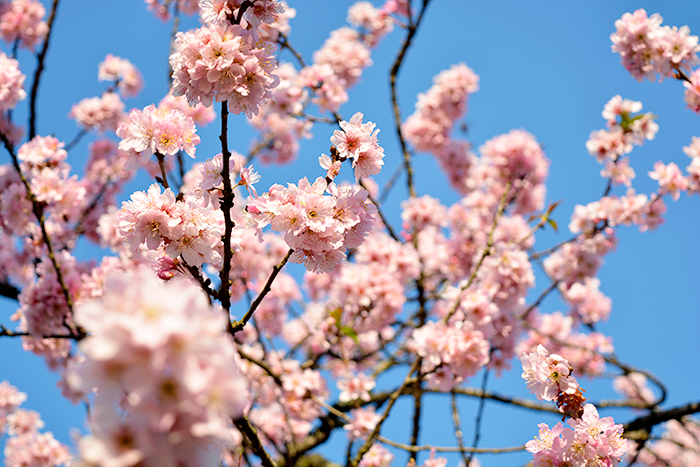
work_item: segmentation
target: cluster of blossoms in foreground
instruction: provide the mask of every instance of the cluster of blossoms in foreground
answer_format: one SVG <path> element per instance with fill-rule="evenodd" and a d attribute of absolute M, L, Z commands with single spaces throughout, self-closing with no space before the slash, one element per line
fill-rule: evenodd
<path fill-rule="evenodd" d="M 97 299 L 85 302 L 75 310 L 75 319 L 90 334 L 79 346 L 83 356 L 69 370 L 67 380 L 72 390 L 92 399 L 90 420 L 93 434 L 79 439 L 78 448 L 82 466 L 123 464 L 164 465 L 209 465 L 218 459 L 218 453 L 212 446 L 234 446 L 240 442 L 232 431 L 231 420 L 241 416 L 248 401 L 246 380 L 238 371 L 236 352 L 232 339 L 220 332 L 226 321 L 221 311 L 209 305 L 197 286 L 179 279 L 165 283 L 145 268 L 128 273 L 116 272 L 106 278 L 102 295 Z"/>
<path fill-rule="evenodd" d="M 560 466 L 617 466 L 628 449 L 628 441 L 622 437 L 623 429 L 622 425 L 614 423 L 612 417 L 600 418 L 596 407 L 589 403 L 584 405 L 585 400 L 577 381 L 572 375 L 568 361 L 559 355 L 549 353 L 541 344 L 535 352 L 522 355 L 523 378 L 539 400 L 556 401 L 563 414 L 570 417 L 568 423 L 570 427 L 566 427 L 560 422 L 550 429 L 546 423 L 539 424 L 539 435 L 533 440 L 526 443 L 526 449 L 534 454 L 532 462 L 534 467 Z"/>

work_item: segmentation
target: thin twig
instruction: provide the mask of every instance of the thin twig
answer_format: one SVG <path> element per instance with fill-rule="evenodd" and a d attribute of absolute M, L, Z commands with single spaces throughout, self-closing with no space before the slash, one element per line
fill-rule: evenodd
<path fill-rule="evenodd" d="M 404 41 L 391 69 L 390 76 L 391 100 L 395 119 L 396 131 L 400 144 L 404 160 L 404 164 L 407 174 L 407 185 L 410 197 L 415 197 L 416 193 L 413 181 L 413 168 L 411 162 L 411 156 L 402 132 L 402 121 L 397 92 L 397 80 L 399 71 L 403 63 L 407 51 L 411 45 L 412 41 L 423 18 L 430 0 L 423 0 L 423 5 L 415 23 L 410 21 Z"/>
<path fill-rule="evenodd" d="M 415 446 L 411 446 L 404 444 L 395 442 L 380 436 L 378 439 L 382 442 L 391 446 L 407 451 L 412 452 L 427 451 L 434 450 L 437 452 L 453 452 L 476 453 L 500 453 L 517 452 L 525 449 L 524 445 L 520 446 L 497 448 L 470 448 L 466 447 L 462 448 L 458 447 L 444 447 L 431 445 Z"/>
<path fill-rule="evenodd" d="M 488 382 L 489 370 L 485 368 L 483 377 L 481 390 L 483 395 L 480 398 L 479 405 L 475 422 L 475 430 L 474 437 L 472 445 L 472 449 L 476 449 L 480 438 L 480 434 L 481 424 L 485 406 L 485 398 L 487 382 Z M 469 466 L 473 457 L 474 450 L 468 457 L 465 467 L 469 467 Z"/>
<path fill-rule="evenodd" d="M 362 180 L 359 180 L 359 185 L 367 191 L 368 195 L 368 199 L 376 206 L 378 214 L 382 222 L 390 236 L 397 242 L 401 242 L 391 226 L 388 222 L 382 211 L 381 207 L 381 203 L 374 199 L 374 198 L 369 192 L 369 191 Z"/>
<path fill-rule="evenodd" d="M 46 23 L 47 27 L 47 34 L 41 50 L 37 56 L 37 67 L 34 76 L 30 97 L 29 133 L 27 138 L 30 140 L 36 136 L 36 104 L 40 79 L 44 69 L 45 58 L 48 50 L 50 38 L 53 30 L 53 24 L 56 14 L 59 0 L 53 0 L 51 10 L 48 19 Z"/>
<path fill-rule="evenodd" d="M 305 62 L 301 54 L 296 51 L 291 45 L 288 38 L 284 34 L 280 33 L 279 35 L 278 42 L 283 49 L 289 50 L 299 63 L 302 68 L 305 68 L 306 66 Z"/>
<path fill-rule="evenodd" d="M 275 279 L 284 266 L 288 261 L 294 249 L 290 249 L 280 263 L 274 266 L 272 271 L 265 285 L 251 305 L 249 309 L 241 320 L 232 322 L 229 331 L 232 335 L 242 330 L 264 298 L 271 289 L 272 284 Z"/>
<path fill-rule="evenodd" d="M 453 390 L 451 393 L 451 400 L 452 416 L 454 427 L 454 433 L 457 440 L 458 445 L 465 467 L 469 467 L 470 458 L 466 455 L 465 448 L 463 440 L 463 433 L 461 429 L 461 423 L 457 401 L 456 393 Z"/>

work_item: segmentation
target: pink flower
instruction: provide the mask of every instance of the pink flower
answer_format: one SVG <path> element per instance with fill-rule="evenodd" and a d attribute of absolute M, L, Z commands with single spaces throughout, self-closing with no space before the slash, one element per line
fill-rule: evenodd
<path fill-rule="evenodd" d="M 572 376 L 569 364 L 567 360 L 560 356 L 555 354 L 550 355 L 545 346 L 539 345 L 536 352 L 521 355 L 521 361 L 523 369 L 522 378 L 526 380 L 531 393 L 535 393 L 538 400 L 545 400 L 552 401 L 556 399 L 559 394 L 564 393 L 572 394 L 577 390 L 578 386 L 576 379 Z"/>
<path fill-rule="evenodd" d="M 172 156 L 183 150 L 191 157 L 195 157 L 196 146 L 200 141 L 193 120 L 177 110 L 158 109 L 152 104 L 140 111 L 135 109 L 130 112 L 128 118 L 119 125 L 116 133 L 122 140 L 119 144 L 119 149 L 130 154 L 130 159 L 126 169 L 132 169 L 137 167 L 140 161 L 155 153 Z"/>
<path fill-rule="evenodd" d="M 313 56 L 315 65 L 329 65 L 338 78 L 343 80 L 349 87 L 357 83 L 364 69 L 372 64 L 370 49 L 360 41 L 360 36 L 358 32 L 348 27 L 343 27 L 331 32 L 330 36 L 319 50 L 315 52 Z"/>
<path fill-rule="evenodd" d="M 22 100 L 26 97 L 26 93 L 23 88 L 23 84 L 26 76 L 19 71 L 19 64 L 17 60 L 9 58 L 2 52 L 0 52 L 0 113 L 3 113 L 14 108 L 18 101 Z"/>
<path fill-rule="evenodd" d="M 120 57 L 108 54 L 103 62 L 99 63 L 98 74 L 99 81 L 112 81 L 116 83 L 121 94 L 125 97 L 136 97 L 144 85 L 142 76 L 139 70 L 129 61 Z"/>
<path fill-rule="evenodd" d="M 351 418 L 351 422 L 344 425 L 343 429 L 348 432 L 348 438 L 352 440 L 363 439 L 370 435 L 375 428 L 377 423 L 381 419 L 381 415 L 376 413 L 374 407 L 368 407 L 366 408 L 354 409 L 350 411 Z"/>
<path fill-rule="evenodd" d="M 0 34 L 6 42 L 11 43 L 19 39 L 21 46 L 33 50 L 46 36 L 49 29 L 43 19 L 45 15 L 45 8 L 41 2 L 34 0 L 12 0 L 11 4 L 0 16 Z"/>
<path fill-rule="evenodd" d="M 249 119 L 258 114 L 260 106 L 264 105 L 272 96 L 271 90 L 279 84 L 279 77 L 272 73 L 276 67 L 276 61 L 274 57 L 275 45 L 268 42 L 257 42 L 252 32 L 237 25 L 233 26 L 227 22 L 216 22 L 187 33 L 179 32 L 176 39 L 175 51 L 170 58 L 170 63 L 173 70 L 173 94 L 177 96 L 186 95 L 191 106 L 201 101 L 207 107 L 212 105 L 213 101 L 220 102 L 229 101 L 229 110 L 239 115 L 242 111 Z"/>
<path fill-rule="evenodd" d="M 339 397 L 339 401 L 344 402 L 352 401 L 358 399 L 369 401 L 371 398 L 369 392 L 377 385 L 373 378 L 369 377 L 363 373 L 361 373 L 356 375 L 340 379 L 338 382 L 338 387 L 341 391 Z"/>
<path fill-rule="evenodd" d="M 670 194 L 676 202 L 680 196 L 680 192 L 687 190 L 689 185 L 687 180 L 683 176 L 678 166 L 674 163 L 670 163 L 666 166 L 662 161 L 657 161 L 654 165 L 654 170 L 648 173 L 651 179 L 659 181 L 659 194 Z"/>
<path fill-rule="evenodd" d="M 340 159 L 344 160 L 349 158 L 353 160 L 353 167 L 355 171 L 356 180 L 365 177 L 379 173 L 383 165 L 384 149 L 378 144 L 377 135 L 380 130 L 374 130 L 375 124 L 371 122 L 362 124 L 363 114 L 359 112 L 353 115 L 349 122 L 345 121 L 340 122 L 341 130 L 335 130 L 330 142 L 335 145 Z"/>
<path fill-rule="evenodd" d="M 254 170 L 252 164 L 251 166 L 242 168 L 240 174 L 241 179 L 239 185 L 246 187 L 253 197 L 257 197 L 257 192 L 253 185 L 261 180 L 260 174 Z"/>
<path fill-rule="evenodd" d="M 116 131 L 123 116 L 124 105 L 117 93 L 105 93 L 104 96 L 84 99 L 77 104 L 73 105 L 69 117 L 75 119 L 78 124 L 88 130 L 94 129 L 100 132 L 111 131 Z"/>

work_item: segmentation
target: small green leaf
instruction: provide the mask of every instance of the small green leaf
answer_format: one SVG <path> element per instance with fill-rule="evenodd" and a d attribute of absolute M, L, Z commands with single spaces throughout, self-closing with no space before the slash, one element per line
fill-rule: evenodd
<path fill-rule="evenodd" d="M 334 318 L 336 326 L 339 330 L 341 327 L 341 323 L 342 309 L 340 308 L 336 308 L 329 313 L 332 318 Z"/>
<path fill-rule="evenodd" d="M 351 338 L 358 344 L 359 344 L 359 342 L 357 334 L 351 327 L 347 326 L 343 326 L 341 329 L 342 334 L 347 336 Z"/>
<path fill-rule="evenodd" d="M 557 232 L 558 232 L 557 224 L 555 220 L 551 219 L 547 219 L 547 222 L 552 226 L 556 233 Z"/>

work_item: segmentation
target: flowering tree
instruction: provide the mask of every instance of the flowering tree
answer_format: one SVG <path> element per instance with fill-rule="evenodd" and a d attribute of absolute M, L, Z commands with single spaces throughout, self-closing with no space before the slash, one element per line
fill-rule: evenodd
<path fill-rule="evenodd" d="M 348 25 L 334 30 L 310 59 L 297 51 L 290 37 L 295 8 L 280 0 L 146 1 L 149 10 L 173 24 L 167 96 L 127 112 L 123 99 L 135 98 L 144 86 L 140 71 L 128 60 L 108 53 L 97 69 L 107 88 L 100 97 L 81 99 L 68 114 L 81 128 L 70 142 L 38 133 L 38 92 L 60 1 L 54 0 L 48 9 L 34 0 L 0 2 L 0 32 L 10 47 L 0 57 L 0 139 L 10 162 L 0 167 L 0 220 L 1 294 L 17 302 L 0 335 L 42 357 L 59 376 L 64 397 L 86 406 L 89 431 L 78 436 L 70 449 L 45 431 L 39 414 L 21 407 L 27 396 L 8 382 L 0 383 L 0 425 L 6 434 L 6 465 L 299 465 L 385 466 L 398 463 L 444 466 L 448 460 L 437 452 L 457 452 L 465 466 L 479 463 L 474 454 L 527 451 L 533 465 L 617 465 L 622 461 L 651 465 L 695 465 L 698 461 L 700 426 L 690 415 L 700 411 L 700 401 L 667 406 L 665 384 L 638 362 L 626 363 L 600 328 L 613 310 L 598 274 L 604 257 L 616 247 L 619 226 L 636 225 L 642 233 L 662 225 L 667 201 L 700 191 L 700 138 L 678 144 L 692 161 L 686 169 L 659 161 L 647 175 L 658 184 L 651 193 L 636 193 L 630 151 L 655 138 L 660 124 L 639 102 L 617 95 L 600 104 L 606 128 L 592 131 L 584 147 L 603 165 L 600 197 L 573 209 L 567 235 L 544 245 L 535 240 L 567 217 L 559 202 L 547 201 L 546 185 L 550 163 L 535 135 L 519 128 L 491 137 L 476 149 L 455 131 L 481 81 L 474 70 L 461 61 L 435 74 L 432 85 L 421 90 L 410 116 L 398 94 L 402 73 L 432 3 L 389 0 L 381 6 L 359 1 L 348 10 Z M 611 48 L 636 80 L 682 80 L 684 88 L 676 97 L 700 113 L 699 39 L 685 27 L 662 26 L 662 17 L 639 10 L 623 15 L 614 25 Z M 392 119 L 380 127 L 371 114 L 351 107 L 350 94 L 372 62 L 373 51 L 392 34 L 400 37 L 388 75 Z M 527 444 L 480 446 L 483 412 L 489 400 L 562 421 L 531 425 Z M 419 190 L 418 154 L 432 156 L 459 199 L 449 206 Z M 527 399 L 489 390 L 488 381 L 510 371 L 519 373 L 535 398 Z M 285 183 L 265 182 L 252 165 L 301 165 L 304 176 Z M 454 442 L 421 445 L 428 424 L 453 423 Z M 604 401 L 586 386 L 612 373 L 621 398 Z M 410 399 L 409 434 L 402 440 L 385 428 Z M 78 177 L 66 160 L 90 137 L 86 169 Z M 111 250 L 96 262 L 79 260 L 82 239 Z M 29 87 L 18 58 L 23 47 L 36 53 L 38 61 Z M 477 399 L 471 443 L 461 431 L 468 422 L 459 401 Z M 337 432 L 345 433 L 340 455 L 322 457 L 317 451 Z M 426 408 L 434 393 L 452 416 L 438 422 Z M 218 151 L 202 155 L 205 126 L 216 127 Z M 301 155 L 300 140 L 312 137 L 325 143 L 322 153 Z M 254 130 L 255 142 L 246 150 L 237 134 L 243 118 Z M 200 15 L 200 27 L 178 31 L 181 16 Z M 558 293 L 565 312 L 544 313 L 543 305 Z M 124 197 L 125 186 L 138 171 L 146 182 Z M 611 407 L 624 408 L 623 422 L 598 413 Z M 24 100 L 28 100 L 27 127 L 19 126 L 16 116 Z M 388 197 L 401 189 L 406 199 L 392 205 Z M 535 289 L 537 267 L 546 286 Z M 390 138 L 399 142 L 391 153 L 384 142 Z M 378 181 L 388 167 L 395 173 Z"/>

